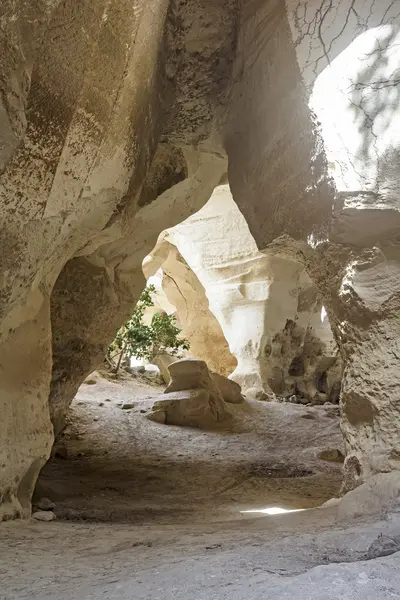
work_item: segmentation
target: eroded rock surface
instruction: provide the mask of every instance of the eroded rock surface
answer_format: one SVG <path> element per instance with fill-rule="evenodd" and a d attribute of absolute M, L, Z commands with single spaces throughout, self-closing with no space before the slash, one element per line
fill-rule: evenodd
<path fill-rule="evenodd" d="M 124 0 L 42 1 L 27 9 L 23 1 L 7 1 L 1 6 L 0 59 L 1 68 L 0 87 L 1 306 L 0 357 L 2 396 L 2 464 L 6 465 L 0 475 L 0 495 L 8 517 L 29 509 L 31 491 L 38 473 L 49 454 L 53 437 L 48 402 L 51 381 L 50 411 L 57 434 L 63 427 L 66 409 L 85 376 L 94 369 L 117 328 L 129 314 L 143 286 L 141 262 L 154 245 L 161 228 L 175 224 L 203 205 L 227 168 L 220 143 L 215 137 L 215 116 L 223 100 L 233 46 L 235 12 L 214 2 L 210 17 L 210 3 L 128 2 Z M 193 45 L 202 30 L 201 45 Z M 199 18 L 205 13 L 208 17 L 200 26 Z"/>
<path fill-rule="evenodd" d="M 309 95 L 309 105 L 319 120 L 330 174 L 337 191 L 329 240 L 317 248 L 317 264 L 313 277 L 319 284 L 346 365 L 342 385 L 342 428 L 345 438 L 347 455 L 345 467 L 344 491 L 351 489 L 375 473 L 399 469 L 400 426 L 398 372 L 400 352 L 399 333 L 400 252 L 399 247 L 399 161 L 400 129 L 398 62 L 400 15 L 397 3 L 386 0 L 378 3 L 368 0 L 361 8 L 348 2 L 333 1 L 322 18 L 319 2 L 307 2 L 307 17 L 295 3 L 287 2 L 289 19 L 296 48 L 296 56 Z M 318 24 L 317 28 L 310 27 L 309 22 Z"/>
<path fill-rule="evenodd" d="M 170 258 L 179 254 L 191 268 L 191 276 L 199 279 L 207 295 L 210 308 L 219 323 L 238 364 L 232 375 L 249 396 L 262 393 L 288 397 L 297 394 L 305 402 L 322 403 L 327 400 L 338 401 L 341 376 L 341 363 L 328 320 L 315 286 L 305 271 L 304 266 L 292 256 L 272 251 L 259 252 L 244 219 L 233 200 L 227 185 L 217 187 L 205 207 L 179 225 L 165 232 L 159 239 L 156 247 L 149 258 L 149 264 L 154 264 L 153 269 L 162 268 L 174 282 L 184 279 L 180 273 L 180 263 Z M 181 322 L 190 320 L 197 326 L 198 312 L 194 303 L 180 301 L 177 292 L 168 285 L 163 288 L 170 302 L 175 305 Z M 201 353 L 214 371 L 212 360 L 214 347 L 212 338 L 206 335 L 202 339 Z M 198 344 L 191 349 L 197 355 Z M 191 340 L 190 332 L 184 331 L 186 336 Z"/>
<path fill-rule="evenodd" d="M 245 217 L 259 248 L 267 248 L 283 233 L 303 242 L 305 262 L 309 273 L 319 289 L 345 363 L 342 391 L 343 420 L 342 427 L 346 444 L 344 492 L 361 483 L 375 473 L 399 469 L 398 450 L 400 435 L 398 371 L 399 309 L 398 201 L 399 171 L 398 50 L 399 14 L 397 3 L 387 0 L 378 3 L 371 0 L 361 4 L 336 0 L 322 7 L 320 1 L 298 2 L 287 0 L 285 17 L 274 2 L 264 4 L 256 13 L 243 11 L 239 37 L 240 52 L 256 59 L 238 63 L 237 69 L 244 68 L 245 78 L 239 78 L 233 90 L 233 134 L 228 136 L 229 180 L 233 196 Z M 257 36 L 247 35 L 255 18 L 267 25 L 259 28 Z M 268 88 L 268 111 L 261 113 L 261 96 Z M 314 115 L 321 125 L 317 131 L 312 124 Z M 310 246 L 316 248 L 316 253 L 306 254 Z M 270 52 L 274 52 L 275 60 L 268 63 Z M 249 83 L 256 80 L 259 93 Z M 297 106 L 292 112 L 287 111 L 288 105 Z"/>
<path fill-rule="evenodd" d="M 230 351 L 228 344 L 221 327 L 216 318 L 210 309 L 206 291 L 196 275 L 183 258 L 176 246 L 166 241 L 165 243 L 157 244 L 155 248 L 145 260 L 143 264 L 143 270 L 146 278 L 154 275 L 161 269 L 161 286 L 167 300 L 176 310 L 176 314 L 183 336 L 190 341 L 189 355 L 205 361 L 210 369 L 224 376 L 230 375 L 237 365 L 237 361 Z M 169 307 L 165 306 L 167 312 Z"/>
<path fill-rule="evenodd" d="M 365 483 L 353 490 L 347 493 L 341 501 L 338 508 L 338 520 L 344 522 L 367 516 L 384 517 L 391 512 L 398 512 L 400 507 L 400 473 L 396 472 L 392 473 L 380 473 L 373 476 Z"/>

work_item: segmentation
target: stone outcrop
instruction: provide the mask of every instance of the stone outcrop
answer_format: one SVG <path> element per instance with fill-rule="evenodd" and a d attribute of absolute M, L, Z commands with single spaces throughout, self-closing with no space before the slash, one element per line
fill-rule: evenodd
<path fill-rule="evenodd" d="M 123 0 L 46 0 L 30 3 L 6 0 L 1 5 L 0 54 L 0 374 L 2 413 L 0 428 L 0 518 L 29 513 L 32 488 L 53 441 L 50 412 L 57 432 L 62 428 L 66 408 L 84 376 L 93 370 L 115 331 L 130 312 L 144 282 L 140 263 L 155 245 L 159 232 L 182 221 L 201 207 L 227 171 L 232 194 L 262 255 L 251 262 L 250 284 L 237 289 L 247 299 L 265 303 L 267 285 L 254 277 L 266 256 L 269 273 L 278 273 L 287 291 L 304 268 L 318 288 L 345 363 L 342 391 L 342 427 L 346 443 L 345 490 L 379 472 L 399 469 L 400 432 L 398 371 L 399 357 L 400 262 L 398 232 L 399 209 L 398 6 L 391 0 L 355 2 L 334 0 L 321 7 L 321 1 L 266 0 L 164 0 L 127 2 Z"/>
<path fill-rule="evenodd" d="M 400 501 L 400 473 L 396 472 L 392 473 L 379 473 L 371 477 L 368 481 L 357 488 L 349 492 L 340 502 L 338 509 L 338 522 L 344 522 L 348 521 L 352 522 L 357 518 L 373 515 L 383 518 L 389 513 L 395 513 L 399 511 Z"/>
<path fill-rule="evenodd" d="M 146 418 L 163 424 L 176 425 L 199 428 L 211 428 L 222 422 L 232 418 L 222 393 L 224 390 L 228 401 L 232 399 L 237 400 L 236 389 L 232 390 L 231 384 L 235 385 L 227 379 L 224 386 L 218 381 L 221 387 L 217 387 L 217 383 L 210 373 L 205 362 L 197 359 L 184 359 L 171 364 L 168 368 L 171 376 L 171 380 L 164 394 L 154 403 L 150 412 L 146 414 Z"/>
<path fill-rule="evenodd" d="M 230 348 L 238 363 L 231 377 L 240 383 L 246 394 L 257 397 L 273 393 L 279 396 L 289 397 L 295 394 L 304 402 L 321 403 L 328 400 L 338 401 L 341 376 L 341 363 L 331 329 L 316 288 L 301 262 L 281 251 L 259 251 L 243 217 L 233 200 L 228 185 L 217 187 L 206 205 L 193 216 L 160 236 L 156 247 L 144 265 L 146 277 L 162 267 L 174 283 L 196 278 L 207 295 L 210 308 L 221 327 Z M 192 336 L 198 324 L 200 294 L 192 294 L 197 300 L 187 301 L 189 294 L 181 283 L 177 294 L 177 286 L 167 285 L 163 286 L 169 301 L 176 306 L 180 323 L 190 322 L 194 325 L 192 329 L 184 328 L 184 334 L 190 341 L 195 355 L 205 359 L 212 370 L 220 371 L 212 360 L 214 349 L 219 353 L 220 345 L 214 348 L 213 339 L 204 331 L 200 331 L 202 357 L 198 352 L 199 344 L 193 345 Z M 181 265 L 185 264 L 184 277 Z M 148 265 L 154 265 L 151 272 Z M 177 255 L 183 257 L 179 262 Z"/>

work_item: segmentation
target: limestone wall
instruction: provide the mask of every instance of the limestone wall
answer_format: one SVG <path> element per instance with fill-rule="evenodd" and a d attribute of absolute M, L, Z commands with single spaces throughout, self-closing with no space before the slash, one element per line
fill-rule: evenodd
<path fill-rule="evenodd" d="M 335 0 L 326 4 L 316 0 L 301 2 L 287 0 L 285 8 L 278 2 L 243 4 L 240 16 L 238 52 L 234 73 L 246 72 L 244 77 L 237 76 L 232 91 L 231 127 L 227 128 L 226 143 L 229 160 L 229 179 L 234 198 L 241 209 L 258 246 L 264 248 L 283 234 L 288 234 L 284 247 L 303 259 L 310 275 L 318 286 L 345 363 L 342 393 L 343 416 L 342 425 L 347 451 L 344 490 L 349 489 L 377 472 L 399 468 L 398 449 L 400 440 L 399 395 L 396 375 L 399 332 L 399 261 L 398 248 L 399 126 L 398 36 L 400 15 L 397 3 L 390 0 L 358 2 Z"/>
<path fill-rule="evenodd" d="M 143 268 L 146 277 L 150 276 L 158 270 L 162 269 L 162 288 L 169 303 L 175 307 L 179 325 L 182 329 L 182 335 L 190 341 L 190 349 L 188 355 L 205 361 L 211 371 L 228 376 L 235 369 L 237 362 L 230 350 L 220 325 L 209 307 L 209 302 L 206 296 L 206 292 L 196 275 L 183 258 L 176 246 L 163 239 L 163 233 L 159 239 L 155 249 L 144 261 Z"/>
<path fill-rule="evenodd" d="M 305 401 L 322 402 L 337 396 L 341 373 L 338 363 L 338 352 L 326 315 L 321 318 L 322 305 L 315 288 L 301 263 L 282 254 L 259 251 L 244 219 L 233 200 L 228 185 L 217 187 L 206 205 L 194 215 L 161 236 L 152 255 L 158 259 L 157 266 L 170 269 L 172 280 L 182 279 L 177 262 L 169 258 L 179 252 L 204 287 L 211 310 L 220 324 L 231 351 L 238 363 L 231 377 L 240 383 L 248 396 L 262 397 L 263 393 L 289 397 L 295 393 Z M 170 301 L 176 305 L 179 315 L 188 313 L 195 324 L 197 319 L 194 304 L 181 304 L 174 290 L 167 286 L 165 290 Z M 203 359 L 210 360 L 213 350 L 212 339 L 200 332 L 203 337 Z"/>
<path fill-rule="evenodd" d="M 198 16 L 204 12 L 204 1 L 171 6 L 167 0 L 153 2 L 109 0 L 47 0 L 28 4 L 20 0 L 6 0 L 1 5 L 0 56 L 0 250 L 0 377 L 2 412 L 0 427 L 0 464 L 7 465 L 0 473 L 0 518 L 30 513 L 30 494 L 40 468 L 49 455 L 52 439 L 51 414 L 56 433 L 63 427 L 66 410 L 80 383 L 97 365 L 113 335 L 131 311 L 144 283 L 141 265 L 163 227 L 174 225 L 203 204 L 226 170 L 226 160 L 217 141 L 207 143 L 214 135 L 216 109 L 220 106 L 229 72 L 220 68 L 218 82 L 214 81 L 215 61 L 223 65 L 232 51 L 234 17 L 216 2 L 211 20 L 200 25 Z M 205 53 L 191 45 L 201 26 Z"/>

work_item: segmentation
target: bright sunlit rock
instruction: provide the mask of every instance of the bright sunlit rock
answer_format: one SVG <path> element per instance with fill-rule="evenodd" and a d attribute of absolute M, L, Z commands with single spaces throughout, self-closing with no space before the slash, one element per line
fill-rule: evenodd
<path fill-rule="evenodd" d="M 380 159 L 388 148 L 397 146 L 400 128 L 399 92 L 397 86 L 391 83 L 398 68 L 398 48 L 400 40 L 400 34 L 395 32 L 395 25 L 385 25 L 368 30 L 357 37 L 322 72 L 316 79 L 309 104 L 320 122 L 330 174 L 334 179 L 338 191 L 376 189 Z"/>

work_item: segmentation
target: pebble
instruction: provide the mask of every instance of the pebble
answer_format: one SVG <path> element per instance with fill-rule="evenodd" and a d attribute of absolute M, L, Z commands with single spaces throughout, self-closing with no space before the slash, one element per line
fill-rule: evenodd
<path fill-rule="evenodd" d="M 123 410 L 127 410 L 132 409 L 135 407 L 135 404 L 131 403 L 126 403 L 121 406 L 122 411 Z"/>
<path fill-rule="evenodd" d="M 301 404 L 301 398 L 296 395 L 292 395 L 288 400 L 289 402 L 297 404 Z"/>
<path fill-rule="evenodd" d="M 99 405 L 99 407 L 103 407 L 104 406 L 104 402 L 100 402 Z"/>
<path fill-rule="evenodd" d="M 54 509 L 56 504 L 49 499 L 45 497 L 44 497 L 39 500 L 39 501 L 34 503 L 36 507 L 42 511 L 50 511 Z"/>
<path fill-rule="evenodd" d="M 369 560 L 384 556 L 388 556 L 399 551 L 400 547 L 400 539 L 393 539 L 381 534 L 369 547 L 367 556 Z"/>
<path fill-rule="evenodd" d="M 51 511 L 37 511 L 32 514 L 33 519 L 44 522 L 49 522 L 56 519 L 56 515 Z"/>

